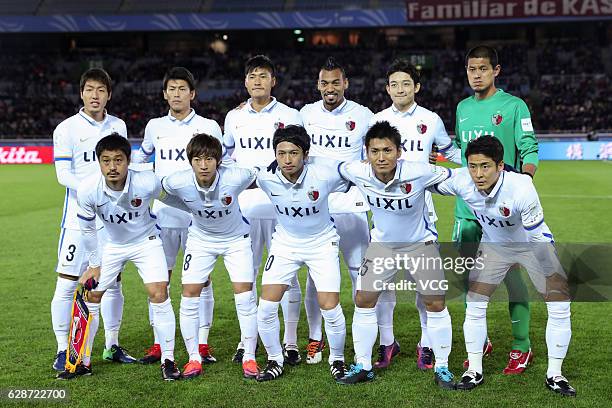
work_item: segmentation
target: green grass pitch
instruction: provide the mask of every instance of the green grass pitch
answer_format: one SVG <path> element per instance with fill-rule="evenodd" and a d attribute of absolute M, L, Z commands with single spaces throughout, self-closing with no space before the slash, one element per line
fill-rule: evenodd
<path fill-rule="evenodd" d="M 214 274 L 215 316 L 210 338 L 218 364 L 204 367 L 204 375 L 196 380 L 166 383 L 161 380 L 158 366 L 123 366 L 102 362 L 103 333 L 98 333 L 93 355 L 94 376 L 66 383 L 56 381 L 51 367 L 56 345 L 51 325 L 50 304 L 55 285 L 56 252 L 64 190 L 56 181 L 53 167 L 48 165 L 25 166 L 0 166 L 0 221 L 2 237 L 0 249 L 1 296 L 0 355 L 0 388 L 63 388 L 69 391 L 71 406 L 143 406 L 147 407 L 206 406 L 282 407 L 333 406 L 426 406 L 497 407 L 606 406 L 611 395 L 607 385 L 610 354 L 612 303 L 577 303 L 572 306 L 573 337 L 563 371 L 578 391 L 577 399 L 564 399 L 546 390 L 543 384 L 547 361 L 544 334 L 546 312 L 544 303 L 532 303 L 531 336 L 535 358 L 533 365 L 522 376 L 508 377 L 501 375 L 511 343 L 507 307 L 501 303 L 491 304 L 488 316 L 489 333 L 494 345 L 494 355 L 485 361 L 486 384 L 469 393 L 441 391 L 434 386 L 431 373 L 418 372 L 415 366 L 414 348 L 419 336 L 418 314 L 412 304 L 398 304 L 395 317 L 395 332 L 403 351 L 388 370 L 379 374 L 373 383 L 339 387 L 332 381 L 326 364 L 289 368 L 280 380 L 263 384 L 242 379 L 240 366 L 229 362 L 240 335 L 229 280 L 221 265 Z M 536 178 L 547 221 L 558 242 L 612 242 L 612 164 L 599 162 L 542 162 Z M 145 290 L 132 265 L 124 273 L 125 312 L 120 336 L 121 344 L 137 357 L 152 341 L 152 332 L 149 326 Z M 453 349 L 449 366 L 456 375 L 460 375 L 465 354 L 462 331 L 463 303 L 453 302 L 449 306 L 453 322 Z M 452 227 L 452 198 L 436 197 L 441 241 L 449 241 Z M 347 321 L 346 357 L 349 362 L 353 358 L 351 330 L 352 309 L 348 276 L 343 269 L 342 303 Z M 187 361 L 178 325 L 178 308 L 180 297 L 180 281 L 177 273 L 172 281 L 172 298 L 177 318 L 176 359 L 181 366 Z M 307 328 L 303 308 L 299 331 L 300 348 L 304 349 L 307 339 Z M 263 363 L 264 355 L 260 350 L 258 362 Z M 301 271 L 302 287 L 306 275 Z M 5 398 L 0 405 L 10 403 Z"/>

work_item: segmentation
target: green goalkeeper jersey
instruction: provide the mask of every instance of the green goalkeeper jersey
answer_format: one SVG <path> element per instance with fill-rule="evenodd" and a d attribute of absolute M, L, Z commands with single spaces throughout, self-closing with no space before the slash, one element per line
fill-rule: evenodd
<path fill-rule="evenodd" d="M 474 95 L 465 99 L 457 105 L 455 131 L 456 135 L 454 142 L 461 151 L 462 166 L 468 166 L 464 155 L 468 142 L 483 135 L 492 135 L 500 140 L 504 148 L 504 162 L 514 167 L 520 171 L 523 164 L 529 163 L 538 166 L 538 144 L 534 132 L 528 107 L 523 100 L 498 89 L 494 95 L 483 100 L 477 100 Z M 475 219 L 474 215 L 467 205 L 457 196 L 455 210 L 455 216 L 460 218 Z"/>

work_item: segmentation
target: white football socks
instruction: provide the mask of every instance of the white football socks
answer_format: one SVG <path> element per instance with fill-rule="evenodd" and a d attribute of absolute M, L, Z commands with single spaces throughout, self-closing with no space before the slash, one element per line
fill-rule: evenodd
<path fill-rule="evenodd" d="M 378 328 L 380 336 L 380 344 L 387 346 L 392 345 L 395 340 L 393 331 L 394 311 L 396 300 L 395 292 L 386 290 L 381 292 L 375 307 L 377 316 Z"/>
<path fill-rule="evenodd" d="M 180 329 L 190 361 L 196 361 L 201 362 L 201 357 L 199 353 L 198 343 L 199 313 L 201 302 L 200 297 L 188 297 L 182 296 L 180 306 Z"/>
<path fill-rule="evenodd" d="M 306 281 L 306 289 L 304 302 L 309 331 L 309 338 L 318 341 L 322 340 L 322 331 L 321 327 L 322 323 L 322 317 L 315 285 L 309 274 Z"/>
<path fill-rule="evenodd" d="M 325 322 L 325 329 L 330 349 L 329 360 L 327 361 L 331 364 L 335 361 L 344 361 L 344 352 L 346 333 L 346 324 L 344 315 L 340 304 L 337 304 L 333 309 L 327 310 L 321 309 L 321 313 Z"/>
<path fill-rule="evenodd" d="M 432 347 L 435 357 L 435 367 L 448 367 L 448 358 L 451 350 L 452 340 L 452 333 L 451 318 L 446 306 L 441 312 L 435 312 L 427 311 L 427 331 L 431 334 L 432 342 Z"/>
<path fill-rule="evenodd" d="M 243 361 L 251 360 L 255 360 L 255 350 L 257 342 L 258 329 L 257 328 L 257 306 L 254 300 L 252 290 L 234 295 L 235 304 L 241 332 L 241 342 L 243 345 L 245 350 L 243 358 Z"/>
<path fill-rule="evenodd" d="M 421 336 L 419 344 L 422 348 L 426 347 L 431 349 L 431 342 L 427 332 L 427 312 L 422 296 L 416 291 L 415 305 L 419 314 L 420 323 L 421 329 Z"/>
<path fill-rule="evenodd" d="M 477 295 L 479 301 L 469 301 L 469 293 L 466 309 L 466 314 L 463 328 L 470 369 L 482 374 L 483 372 L 482 362 L 483 354 L 483 349 L 487 336 L 487 324 L 486 315 L 488 304 L 488 296 Z"/>
<path fill-rule="evenodd" d="M 161 358 L 162 364 L 166 358 L 174 362 L 174 350 L 176 322 L 175 321 L 175 315 L 172 307 L 170 298 L 168 298 L 163 303 L 151 303 L 154 317 L 154 329 L 159 340 L 162 355 Z"/>
<path fill-rule="evenodd" d="M 258 333 L 267 352 L 268 360 L 274 360 L 281 366 L 283 366 L 284 360 L 282 352 L 282 348 L 280 342 L 280 323 L 278 315 L 278 310 L 279 302 L 268 301 L 260 298 L 257 313 L 257 321 Z"/>
<path fill-rule="evenodd" d="M 284 326 L 284 336 L 283 343 L 286 344 L 297 345 L 297 328 L 299 320 L 301 307 L 301 288 L 296 274 L 293 279 L 290 286 L 284 294 L 281 300 L 281 305 L 283 314 Z"/>
<path fill-rule="evenodd" d="M 355 305 L 352 327 L 352 333 L 355 355 L 355 362 L 362 365 L 365 370 L 372 370 L 372 348 L 376 342 L 377 332 L 377 314 L 375 308 L 361 308 Z"/>
<path fill-rule="evenodd" d="M 51 304 L 51 310 L 52 324 L 57 343 L 57 351 L 66 351 L 68 344 L 68 335 L 70 327 L 71 315 L 71 310 L 74 292 L 79 282 L 58 277 L 54 294 Z"/>
<path fill-rule="evenodd" d="M 92 353 L 95 338 L 99 325 L 100 303 L 94 303 L 86 302 L 90 315 L 90 319 L 88 337 L 86 346 L 82 361 L 84 365 L 89 366 L 91 362 L 91 351 Z"/>
<path fill-rule="evenodd" d="M 547 377 L 552 378 L 561 374 L 561 369 L 563 361 L 566 355 L 571 338 L 571 320 L 570 301 L 564 302 L 546 302 L 547 305 L 548 315 L 546 330 L 546 341 L 548 353 L 548 362 Z"/>
<path fill-rule="evenodd" d="M 124 296 L 122 292 L 122 282 L 117 282 L 105 291 L 100 304 L 100 312 L 103 321 L 105 332 L 105 347 L 108 351 L 113 345 L 119 345 L 119 330 L 121 325 L 124 305 Z"/>
<path fill-rule="evenodd" d="M 212 282 L 207 286 L 203 287 L 200 297 L 199 312 L 199 331 L 198 338 L 199 344 L 208 344 L 208 337 L 213 320 L 214 306 L 215 302 L 213 292 Z"/>

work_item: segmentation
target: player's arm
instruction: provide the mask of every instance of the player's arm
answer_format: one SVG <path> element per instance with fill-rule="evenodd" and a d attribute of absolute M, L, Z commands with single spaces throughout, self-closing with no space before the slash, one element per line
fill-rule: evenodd
<path fill-rule="evenodd" d="M 223 146 L 226 152 L 227 156 L 232 156 L 235 149 L 235 141 L 234 136 L 231 130 L 231 126 L 232 110 L 226 116 L 224 123 L 224 132 L 222 140 L 223 142 Z"/>
<path fill-rule="evenodd" d="M 72 140 L 65 130 L 59 127 L 55 129 L 53 136 L 54 152 L 54 163 L 58 182 L 66 187 L 74 190 L 78 189 L 80 182 L 78 178 L 74 174 L 72 168 L 73 153 L 72 149 L 73 145 Z"/>
<path fill-rule="evenodd" d="M 528 108 L 524 101 L 521 100 L 515 112 L 514 125 L 515 125 L 514 134 L 515 144 L 519 152 L 520 158 L 522 165 L 521 171 L 528 174 L 532 177 L 534 176 L 539 163 L 538 154 L 538 145 L 531 119 L 531 116 Z"/>
<path fill-rule="evenodd" d="M 96 224 L 95 201 L 87 191 L 87 180 L 77 188 L 77 201 L 79 205 L 77 215 L 83 240 L 83 248 L 85 257 L 88 261 L 88 269 L 80 281 L 83 283 L 92 276 L 97 281 L 99 277 L 101 260 L 100 255 L 97 250 L 98 246 L 97 231 Z"/>
<path fill-rule="evenodd" d="M 151 129 L 151 121 L 148 122 L 145 128 L 145 133 L 144 138 L 139 149 L 133 152 L 132 155 L 131 162 L 136 163 L 145 163 L 149 162 L 152 156 L 155 151 L 155 146 L 153 141 L 153 137 Z"/>
<path fill-rule="evenodd" d="M 461 145 L 460 131 L 459 127 L 460 121 L 459 122 L 460 112 L 460 105 L 458 105 L 456 110 L 455 125 L 455 137 L 453 140 L 453 144 L 461 151 L 462 146 Z"/>
<path fill-rule="evenodd" d="M 256 182 L 258 171 L 258 169 L 254 169 L 236 168 L 236 180 L 238 187 L 238 192 L 241 192 L 247 189 L 256 187 Z"/>
<path fill-rule="evenodd" d="M 452 162 L 461 165 L 461 151 L 451 140 L 447 133 L 443 122 L 439 116 L 437 116 L 435 125 L 434 140 L 439 152 L 447 159 Z"/>
<path fill-rule="evenodd" d="M 184 202 L 180 194 L 180 190 L 176 186 L 176 179 L 180 173 L 175 173 L 175 174 L 168 176 L 162 178 L 160 182 L 160 191 L 157 197 L 157 199 L 165 204 L 186 212 L 191 213 L 190 209 Z"/>

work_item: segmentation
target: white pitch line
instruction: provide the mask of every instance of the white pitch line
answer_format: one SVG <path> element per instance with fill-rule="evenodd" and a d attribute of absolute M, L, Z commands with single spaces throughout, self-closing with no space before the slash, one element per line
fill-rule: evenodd
<path fill-rule="evenodd" d="M 612 199 L 612 195 L 581 195 L 561 194 L 539 194 L 540 197 L 555 198 L 566 198 L 587 199 Z"/>

